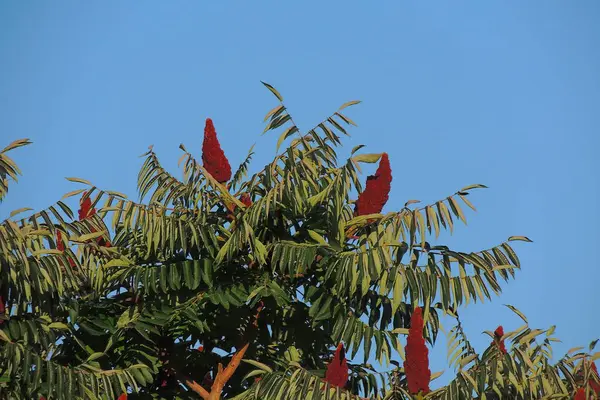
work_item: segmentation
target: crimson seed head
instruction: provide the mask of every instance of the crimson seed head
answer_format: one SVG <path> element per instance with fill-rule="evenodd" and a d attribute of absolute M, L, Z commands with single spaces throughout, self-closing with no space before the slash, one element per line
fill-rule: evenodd
<path fill-rule="evenodd" d="M 245 193 L 241 195 L 240 199 L 241 203 L 248 207 L 252 204 L 252 201 L 249 194 L 247 193 Z"/>
<path fill-rule="evenodd" d="M 496 343 L 500 352 L 505 355 L 507 352 L 504 341 L 505 340 L 501 338 L 504 336 L 504 331 L 502 326 L 498 326 L 496 330 L 494 332 L 494 343 Z"/>
<path fill-rule="evenodd" d="M 215 129 L 212 121 L 209 117 L 206 122 L 204 133 L 204 139 L 202 147 L 202 159 L 204 167 L 219 183 L 226 183 L 231 177 L 231 167 L 223 151 L 217 138 Z"/>
<path fill-rule="evenodd" d="M 499 339 L 503 336 L 504 336 L 504 331 L 502 326 L 498 326 L 496 330 L 494 332 L 495 336 Z"/>
<path fill-rule="evenodd" d="M 591 365 L 591 369 L 594 373 L 590 378 L 589 384 L 593 391 L 600 397 L 600 383 L 597 383 L 594 379 L 594 378 L 599 376 L 598 371 L 595 363 L 592 360 Z"/>
<path fill-rule="evenodd" d="M 65 246 L 64 241 L 63 241 L 61 232 L 57 230 L 56 241 L 56 249 L 60 251 L 64 251 L 65 250 Z"/>
<path fill-rule="evenodd" d="M 585 392 L 584 388 L 579 388 L 576 393 L 574 400 L 586 400 L 585 396 Z"/>
<path fill-rule="evenodd" d="M 95 214 L 96 210 L 92 207 L 91 197 L 88 197 L 81 201 L 80 206 L 80 208 L 78 212 L 79 216 L 79 220 L 82 220 L 91 216 Z M 83 198 L 87 193 L 88 192 L 84 192 L 82 196 L 82 200 Z"/>
<path fill-rule="evenodd" d="M 330 385 L 343 388 L 346 384 L 348 380 L 348 368 L 347 361 L 345 357 L 345 352 L 343 344 L 339 343 L 336 350 L 332 361 L 328 364 L 326 372 L 325 379 Z"/>
<path fill-rule="evenodd" d="M 359 196 L 355 204 L 355 216 L 356 216 L 380 213 L 389 198 L 389 193 L 391 189 L 391 182 L 392 180 L 391 169 L 387 153 L 383 153 L 380 160 L 378 169 L 374 175 L 368 176 L 365 189 Z"/>
<path fill-rule="evenodd" d="M 413 312 L 406 346 L 406 359 L 404 366 L 409 392 L 415 394 L 421 393 L 425 394 L 430 392 L 429 384 L 431 376 L 431 372 L 429 368 L 428 352 L 423 335 L 423 330 L 424 324 L 421 307 L 416 307 Z"/>
<path fill-rule="evenodd" d="M 4 314 L 6 309 L 6 308 L 3 297 L 1 295 L 0 298 L 0 314 Z M 4 321 L 2 320 L 0 320 L 0 325 L 2 325 Z"/>

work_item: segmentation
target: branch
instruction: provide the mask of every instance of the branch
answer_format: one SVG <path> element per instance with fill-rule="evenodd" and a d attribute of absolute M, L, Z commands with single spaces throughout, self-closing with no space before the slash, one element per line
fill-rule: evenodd
<path fill-rule="evenodd" d="M 208 400 L 219 400 L 221 392 L 225 385 L 232 376 L 240 364 L 243 357 L 249 347 L 249 343 L 246 343 L 232 358 L 225 369 L 222 369 L 222 365 L 219 363 L 219 371 L 211 388 L 210 396 L 208 396 Z"/>
<path fill-rule="evenodd" d="M 188 388 L 196 393 L 204 400 L 219 400 L 223 389 L 226 384 L 233 375 L 240 364 L 245 354 L 249 347 L 249 340 L 244 346 L 235 353 L 225 369 L 223 369 L 223 365 L 219 363 L 215 379 L 210 389 L 210 393 L 199 384 L 196 382 L 187 378 L 183 380 L 185 384 Z M 261 301 L 254 316 L 253 326 L 257 327 L 259 315 L 264 307 L 264 303 Z"/>
<path fill-rule="evenodd" d="M 186 380 L 188 379 L 184 380 L 185 385 L 191 390 L 199 395 L 202 399 L 206 400 L 208 399 L 210 395 L 201 385 L 196 382 L 192 380 Z"/>

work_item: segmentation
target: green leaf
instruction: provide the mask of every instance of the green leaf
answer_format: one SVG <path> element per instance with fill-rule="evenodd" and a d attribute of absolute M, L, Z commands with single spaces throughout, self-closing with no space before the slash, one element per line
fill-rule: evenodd
<path fill-rule="evenodd" d="M 70 238 L 70 240 L 74 242 L 85 243 L 89 241 L 103 236 L 106 235 L 106 231 L 96 231 L 98 232 L 93 232 L 88 234 L 82 235 L 78 237 L 74 238 Z"/>
<path fill-rule="evenodd" d="M 328 244 L 324 238 L 316 232 L 313 230 L 308 229 L 307 231 L 310 237 L 318 243 L 325 246 L 328 246 Z"/>
<path fill-rule="evenodd" d="M 61 200 L 63 200 L 67 198 L 75 196 L 84 192 L 87 189 L 80 189 L 76 190 L 69 192 L 62 196 Z"/>
<path fill-rule="evenodd" d="M 524 322 L 528 324 L 528 320 L 527 319 L 518 309 L 511 305 L 507 304 L 504 305 L 507 307 L 521 318 Z"/>
<path fill-rule="evenodd" d="M 270 373 L 274 371 L 268 366 L 267 365 L 257 361 L 249 359 L 243 359 L 242 361 L 249 364 L 254 366 L 268 373 Z"/>
<path fill-rule="evenodd" d="M 508 241 L 517 241 L 532 242 L 532 240 L 531 240 L 525 236 L 510 236 L 508 239 Z"/>
<path fill-rule="evenodd" d="M 359 150 L 364 147 L 366 146 L 364 145 L 358 145 L 354 147 L 353 147 L 351 151 L 351 155 L 353 155 Z"/>
<path fill-rule="evenodd" d="M 11 341 L 10 339 L 4 331 L 0 329 L 0 337 L 3 341 L 8 342 L 10 343 Z"/>
<path fill-rule="evenodd" d="M 0 153 L 5 153 L 14 149 L 31 144 L 32 142 L 28 139 L 19 139 L 14 141 L 5 147 Z"/>
<path fill-rule="evenodd" d="M 264 118 L 263 122 L 265 122 L 273 115 L 283 110 L 284 108 L 285 107 L 281 104 L 280 104 L 268 112 Z"/>
<path fill-rule="evenodd" d="M 361 154 L 353 157 L 352 159 L 356 162 L 371 163 L 375 163 L 379 161 L 382 155 L 382 153 L 374 153 L 370 154 Z"/>
<path fill-rule="evenodd" d="M 361 101 L 359 100 L 355 100 L 353 101 L 349 101 L 343 104 L 343 105 L 337 110 L 340 111 L 348 107 L 361 103 Z"/>
<path fill-rule="evenodd" d="M 283 98 L 282 97 L 276 89 L 271 85 L 265 82 L 261 81 L 261 83 L 265 86 L 277 97 L 280 102 L 283 102 Z"/>
<path fill-rule="evenodd" d="M 481 188 L 488 188 L 488 187 L 482 184 L 474 184 L 465 187 L 458 191 L 460 192 L 464 192 L 468 191 L 472 189 Z"/>
<path fill-rule="evenodd" d="M 280 136 L 277 143 L 276 147 L 276 151 L 278 151 L 282 143 L 289 137 L 295 133 L 298 132 L 298 128 L 294 125 L 284 131 Z"/>
<path fill-rule="evenodd" d="M 96 352 L 92 354 L 91 354 L 86 361 L 86 362 L 90 362 L 95 360 L 105 355 L 103 352 Z"/>
<path fill-rule="evenodd" d="M 442 376 L 445 371 L 442 370 L 431 374 L 430 379 L 430 381 L 432 381 Z"/>
<path fill-rule="evenodd" d="M 66 177 L 67 180 L 72 182 L 85 184 L 89 186 L 93 186 L 90 182 L 81 178 L 73 177 Z"/>
<path fill-rule="evenodd" d="M 68 330 L 71 329 L 65 323 L 59 322 L 54 322 L 50 324 L 47 326 L 51 329 Z"/>
<path fill-rule="evenodd" d="M 412 204 L 416 204 L 422 202 L 419 200 L 409 200 L 405 203 L 404 207 L 407 207 Z"/>
<path fill-rule="evenodd" d="M 11 218 L 20 213 L 32 210 L 34 209 L 28 208 L 21 208 L 16 210 L 15 210 L 11 212 L 9 217 Z"/>

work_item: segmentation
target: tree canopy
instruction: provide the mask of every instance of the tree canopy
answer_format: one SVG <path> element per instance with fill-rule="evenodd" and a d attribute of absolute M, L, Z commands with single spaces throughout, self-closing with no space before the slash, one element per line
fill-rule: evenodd
<path fill-rule="evenodd" d="M 16 209 L 0 226 L 0 397 L 8 399 L 258 399 L 543 399 L 598 398 L 600 387 L 593 342 L 586 348 L 577 348 L 555 361 L 552 351 L 554 328 L 532 328 L 520 310 L 509 306 L 524 325 L 507 333 L 502 326 L 489 328 L 490 346 L 481 354 L 476 353 L 460 323 L 459 309 L 472 302 L 492 301 L 521 266 L 513 246 L 515 241 L 530 242 L 526 236 L 513 236 L 489 249 L 462 252 L 436 242 L 442 230 L 452 231 L 455 224 L 466 223 L 465 207 L 475 209 L 468 196 L 485 185 L 469 185 L 429 206 L 410 199 L 400 209 L 383 213 L 393 181 L 393 162 L 386 153 L 363 153 L 357 145 L 347 160 L 338 160 L 336 150 L 354 123 L 345 112 L 359 101 L 349 101 L 309 132 L 300 132 L 276 88 L 264 83 L 279 102 L 265 117 L 265 132 L 280 131 L 276 149 L 286 148 L 256 174 L 248 174 L 254 150 L 234 170 L 220 145 L 213 121 L 207 118 L 200 162 L 181 144 L 182 179 L 169 174 L 150 147 L 138 175 L 139 201 L 79 178 L 66 178 L 80 186 L 46 209 L 21 217 L 31 209 Z M 432 383 L 440 374 L 429 369 L 428 348 L 436 344 L 442 315 L 451 315 L 457 322 L 448 333 L 448 360 L 456 376 L 445 386 Z M 17 139 L 0 153 L 0 202 L 21 172 L 8 153 L 31 142 Z M 377 164 L 377 171 L 363 183 L 361 165 Z M 77 216 L 67 203 L 79 198 Z M 384 367 L 378 369 L 369 363 L 373 358 Z"/>

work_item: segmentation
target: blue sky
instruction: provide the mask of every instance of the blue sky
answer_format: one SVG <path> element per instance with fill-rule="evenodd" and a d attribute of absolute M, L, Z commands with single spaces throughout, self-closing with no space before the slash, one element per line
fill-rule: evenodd
<path fill-rule="evenodd" d="M 515 245 L 524 268 L 494 302 L 466 307 L 460 314 L 473 344 L 482 351 L 490 339 L 480 333 L 503 324 L 508 331 L 521 325 L 517 317 L 501 305 L 511 303 L 525 313 L 534 327 L 557 325 L 557 355 L 600 336 L 598 283 L 600 270 L 595 250 L 598 243 L 600 164 L 597 155 L 600 120 L 600 3 L 594 0 L 566 1 L 503 1 L 401 2 L 313 1 L 291 2 L 180 2 L 69 1 L 32 3 L 12 1 L 0 2 L 0 146 L 26 136 L 35 144 L 12 154 L 25 174 L 0 207 L 0 217 L 6 218 L 11 210 L 22 207 L 45 208 L 77 186 L 63 177 L 80 176 L 103 188 L 135 195 L 136 176 L 142 161 L 139 157 L 152 143 L 167 168 L 176 173 L 180 142 L 199 157 L 205 117 L 213 118 L 223 148 L 234 166 L 243 159 L 252 143 L 258 143 L 253 172 L 274 156 L 276 137 L 261 134 L 263 115 L 277 103 L 259 81 L 264 80 L 278 88 L 299 127 L 307 131 L 348 100 L 363 100 L 347 114 L 358 123 L 346 148 L 365 143 L 367 152 L 388 151 L 395 177 L 387 211 L 400 208 L 408 198 L 432 203 L 471 183 L 484 183 L 491 188 L 471 195 L 479 213 L 468 213 L 469 227 L 458 226 L 453 237 L 444 237 L 444 243 L 466 252 L 492 247 L 512 235 L 528 235 L 535 243 Z M 445 341 L 442 337 L 433 353 L 432 371 L 445 369 Z"/>

